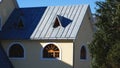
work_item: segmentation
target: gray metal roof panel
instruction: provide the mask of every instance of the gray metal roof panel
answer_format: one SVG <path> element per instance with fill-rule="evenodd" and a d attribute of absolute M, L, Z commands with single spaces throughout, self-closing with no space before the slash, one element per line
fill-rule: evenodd
<path fill-rule="evenodd" d="M 88 7 L 88 5 L 74 5 L 72 6 L 53 6 L 47 7 L 46 12 L 45 10 L 44 14 L 39 22 L 39 23 L 36 28 L 34 32 L 33 33 L 30 38 L 33 39 L 75 39 L 76 36 L 81 24 L 85 14 Z M 72 20 L 72 23 L 68 24 L 66 27 L 58 26 L 57 28 L 53 28 L 54 23 L 57 16 L 58 15 L 68 18 L 68 19 Z"/>

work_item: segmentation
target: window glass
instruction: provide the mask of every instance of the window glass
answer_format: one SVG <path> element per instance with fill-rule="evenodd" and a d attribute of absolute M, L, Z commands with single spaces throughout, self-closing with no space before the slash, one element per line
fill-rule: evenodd
<path fill-rule="evenodd" d="M 80 52 L 80 59 L 86 59 L 86 50 L 85 46 L 82 46 Z"/>
<path fill-rule="evenodd" d="M 59 48 L 53 44 L 48 44 L 43 50 L 43 58 L 59 58 Z"/>
<path fill-rule="evenodd" d="M 24 51 L 23 47 L 19 44 L 13 44 L 9 49 L 9 57 L 12 58 L 23 58 L 24 56 Z"/>

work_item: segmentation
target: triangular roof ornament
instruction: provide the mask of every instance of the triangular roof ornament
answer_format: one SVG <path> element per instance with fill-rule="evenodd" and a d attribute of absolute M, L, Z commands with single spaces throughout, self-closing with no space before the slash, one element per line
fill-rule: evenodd
<path fill-rule="evenodd" d="M 66 26 L 67 28 L 67 24 L 68 25 L 73 21 L 65 17 L 58 15 L 57 15 L 54 23 L 53 28 L 58 28 L 56 27 L 61 26 L 65 28 Z"/>

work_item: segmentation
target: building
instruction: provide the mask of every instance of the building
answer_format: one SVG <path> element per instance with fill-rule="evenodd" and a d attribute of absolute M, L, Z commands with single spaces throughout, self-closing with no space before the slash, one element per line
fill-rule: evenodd
<path fill-rule="evenodd" d="M 90 68 L 90 56 L 88 48 L 88 43 L 90 43 L 92 39 L 93 33 L 93 29 L 92 22 L 93 22 L 91 13 L 89 5 L 80 5 L 60 6 L 51 6 L 45 7 L 23 8 L 19 8 L 16 1 L 14 0 L 3 0 L 0 4 L 0 14 L 1 22 L 0 41 L 0 59 L 1 64 L 0 62 L 0 67 L 5 68 L 54 68 Z"/>

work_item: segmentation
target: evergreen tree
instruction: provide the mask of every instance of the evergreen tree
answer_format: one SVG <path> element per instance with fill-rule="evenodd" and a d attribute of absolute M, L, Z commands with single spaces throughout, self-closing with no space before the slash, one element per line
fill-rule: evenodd
<path fill-rule="evenodd" d="M 95 68 L 120 68 L 118 67 L 120 65 L 120 61 L 118 61 L 116 60 L 120 60 L 120 57 L 117 56 L 120 56 L 120 43 L 117 42 L 120 42 L 120 1 L 118 0 L 105 0 L 107 1 L 102 1 L 96 2 L 96 4 L 98 7 L 96 10 L 96 15 L 95 13 L 97 20 L 97 24 L 96 22 L 97 29 L 96 33 L 95 33 L 93 41 L 90 43 L 89 48 L 92 58 L 92 67 Z M 115 54 L 113 53 L 116 52 Z M 117 64 L 118 66 L 116 66 Z M 117 67 L 114 67 L 115 66 Z"/>

